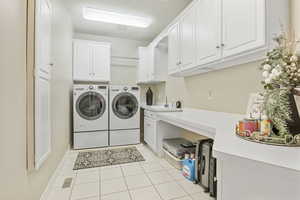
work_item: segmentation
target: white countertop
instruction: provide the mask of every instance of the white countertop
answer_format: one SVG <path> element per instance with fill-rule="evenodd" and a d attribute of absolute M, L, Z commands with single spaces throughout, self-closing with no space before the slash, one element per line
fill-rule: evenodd
<path fill-rule="evenodd" d="M 142 103 L 141 108 L 142 108 L 149 111 L 156 112 L 180 112 L 183 110 L 181 109 L 174 108 L 170 107 L 164 107 L 164 105 L 154 105 L 150 106 L 143 104 Z"/>
<path fill-rule="evenodd" d="M 243 140 L 235 135 L 235 124 L 244 117 L 243 115 L 226 113 L 185 108 L 182 112 L 176 112 L 158 113 L 158 119 L 172 124 L 174 125 L 214 139 L 214 153 L 218 156 L 219 153 L 223 153 L 269 164 L 280 167 L 287 168 L 293 170 L 300 171 L 300 147 L 284 147 L 261 144 Z"/>

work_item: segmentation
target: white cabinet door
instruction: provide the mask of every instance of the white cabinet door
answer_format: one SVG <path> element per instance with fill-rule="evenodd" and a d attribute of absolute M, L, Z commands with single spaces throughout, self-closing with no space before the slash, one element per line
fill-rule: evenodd
<path fill-rule="evenodd" d="M 79 41 L 74 41 L 73 48 L 74 49 L 73 52 L 74 53 L 73 58 L 73 79 L 77 81 L 87 81 L 91 80 L 92 70 L 93 64 L 92 60 L 93 52 L 93 47 L 89 44 L 85 42 Z"/>
<path fill-rule="evenodd" d="M 148 68 L 148 64 L 149 66 L 148 59 L 149 61 L 148 56 L 148 48 L 146 47 L 139 47 L 139 58 L 138 75 L 138 83 L 146 82 L 147 81 L 148 71 L 147 72 Z"/>
<path fill-rule="evenodd" d="M 266 11 L 265 0 L 222 0 L 223 10 L 223 56 L 225 57 L 233 55 L 237 55 L 246 51 L 265 46 L 266 41 L 265 37 L 266 31 L 266 27 L 265 23 L 266 17 Z"/>
<path fill-rule="evenodd" d="M 144 139 L 145 141 L 149 146 L 152 150 L 156 151 L 156 121 L 150 118 L 146 117 L 145 116 L 144 123 Z"/>
<path fill-rule="evenodd" d="M 206 64 L 217 60 L 221 59 L 222 54 L 221 53 L 221 13 L 221 0 L 199 0 L 196 5 L 197 15 L 196 19 L 197 19 L 196 29 L 197 51 L 197 64 L 200 65 Z"/>
<path fill-rule="evenodd" d="M 156 74 L 155 70 L 154 55 L 154 47 L 150 45 L 149 47 L 148 45 L 147 58 L 148 58 L 147 61 L 148 62 L 147 69 L 147 80 L 148 82 L 155 81 L 155 72 Z"/>
<path fill-rule="evenodd" d="M 145 116 L 144 121 L 144 140 L 148 145 L 150 141 L 150 127 L 149 118 L 146 118 Z"/>
<path fill-rule="evenodd" d="M 92 81 L 101 82 L 109 82 L 111 78 L 110 76 L 111 54 L 111 49 L 109 45 L 94 44 L 93 47 L 93 53 L 92 58 L 93 56 L 93 62 L 91 74 L 92 75 L 91 78 Z"/>
<path fill-rule="evenodd" d="M 73 79 L 76 81 L 86 81 L 105 82 L 109 82 L 111 78 L 110 76 L 111 54 L 111 49 L 110 44 L 91 41 L 79 40 L 74 40 L 73 49 L 74 47 L 73 54 Z"/>
<path fill-rule="evenodd" d="M 169 47 L 168 51 L 168 74 L 172 74 L 176 72 L 180 71 L 179 62 L 180 49 L 179 48 L 179 24 L 175 24 L 174 26 L 170 28 L 168 36 L 168 43 Z"/>
<path fill-rule="evenodd" d="M 47 158 L 51 151 L 51 126 L 50 119 L 51 121 L 50 110 L 50 96 L 51 92 L 50 88 L 51 76 L 51 65 L 50 60 L 51 48 L 50 44 L 51 38 L 51 3 L 47 0 L 36 0 L 36 24 L 35 31 L 36 29 L 35 48 L 35 60 L 36 58 L 35 67 L 35 168 L 39 169 L 40 167 Z"/>
<path fill-rule="evenodd" d="M 195 7 L 194 7 L 187 11 L 187 12 L 185 16 L 181 19 L 180 26 L 180 54 L 180 58 L 179 62 L 181 69 L 187 69 L 195 66 L 196 60 L 196 37 L 195 33 L 196 29 L 196 11 Z"/>

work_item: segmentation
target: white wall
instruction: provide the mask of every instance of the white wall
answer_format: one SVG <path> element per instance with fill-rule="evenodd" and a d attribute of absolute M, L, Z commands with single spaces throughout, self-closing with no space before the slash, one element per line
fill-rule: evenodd
<path fill-rule="evenodd" d="M 54 23 L 53 24 L 53 40 L 52 45 L 54 49 L 53 54 L 53 60 L 55 64 L 52 75 L 53 82 L 51 82 L 52 92 L 52 145 L 52 152 L 49 158 L 44 164 L 39 171 L 28 173 L 26 169 L 26 64 L 26 1 L 22 0 L 0 0 L 0 22 L 1 26 L 0 33 L 0 89 L 1 93 L 0 98 L 0 181 L 0 200 L 39 200 L 40 196 L 44 190 L 51 176 L 68 147 L 70 130 L 69 101 L 70 96 L 69 93 L 72 82 L 71 72 L 72 68 L 71 62 L 72 50 L 72 29 L 71 20 L 66 11 L 62 7 L 60 0 L 52 0 L 53 4 Z"/>
<path fill-rule="evenodd" d="M 28 183 L 26 171 L 26 92 L 26 67 L 25 63 L 26 55 L 26 1 L 22 0 L 0 0 L 0 22 L 1 26 L 0 33 L 0 93 L 0 158 L 1 162 L 0 167 L 0 200 L 16 200 L 21 198 L 29 200 L 28 196 L 27 187 L 25 187 Z"/>
<path fill-rule="evenodd" d="M 138 59 L 138 47 L 143 46 L 147 46 L 149 42 L 147 42 L 132 40 L 103 36 L 86 34 L 80 33 L 75 33 L 74 36 L 75 39 L 80 39 L 97 41 L 102 42 L 107 42 L 111 43 L 112 47 L 112 57 L 121 57 Z M 130 84 L 128 85 L 136 84 L 137 76 L 137 71 L 136 66 L 120 66 L 112 65 L 111 68 L 112 66 L 111 75 L 112 73 L 111 81 L 112 79 L 111 84 L 116 85 L 125 84 L 123 85 Z"/>

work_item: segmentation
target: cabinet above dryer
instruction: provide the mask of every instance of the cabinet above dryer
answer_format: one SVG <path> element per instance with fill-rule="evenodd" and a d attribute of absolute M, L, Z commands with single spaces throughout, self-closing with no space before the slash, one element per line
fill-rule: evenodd
<path fill-rule="evenodd" d="M 98 42 L 83 40 L 73 40 L 73 81 L 80 81 L 103 82 L 109 82 L 111 79 L 111 45 L 108 43 Z"/>

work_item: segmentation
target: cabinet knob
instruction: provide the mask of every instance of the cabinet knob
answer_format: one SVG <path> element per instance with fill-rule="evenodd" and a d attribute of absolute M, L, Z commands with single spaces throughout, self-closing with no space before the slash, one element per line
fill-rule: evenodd
<path fill-rule="evenodd" d="M 217 49 L 221 49 L 220 48 L 219 44 L 218 46 L 216 46 Z"/>
<path fill-rule="evenodd" d="M 226 45 L 223 43 L 220 45 L 223 47 Z"/>

